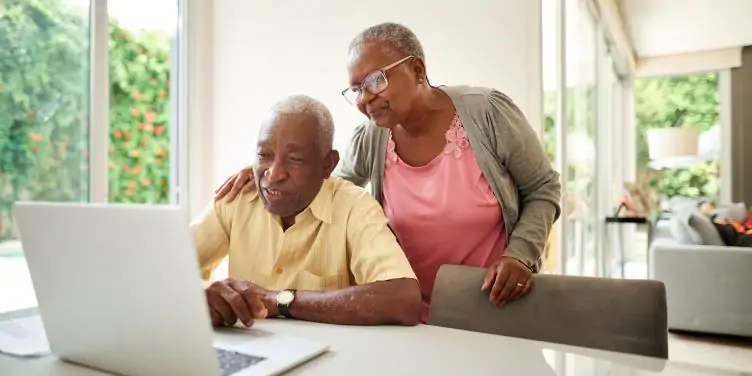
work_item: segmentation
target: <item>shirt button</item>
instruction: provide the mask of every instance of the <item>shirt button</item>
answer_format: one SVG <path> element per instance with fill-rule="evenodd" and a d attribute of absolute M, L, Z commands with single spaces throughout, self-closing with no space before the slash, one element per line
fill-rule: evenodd
<path fill-rule="evenodd" d="M 277 268 L 276 271 L 277 274 L 282 274 L 283 272 L 283 268 Z"/>

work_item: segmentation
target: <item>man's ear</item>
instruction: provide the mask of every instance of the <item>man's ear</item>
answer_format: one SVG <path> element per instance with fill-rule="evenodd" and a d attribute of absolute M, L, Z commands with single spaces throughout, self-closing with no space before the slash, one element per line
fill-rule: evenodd
<path fill-rule="evenodd" d="M 338 164 L 340 159 L 339 154 L 337 150 L 330 150 L 324 158 L 324 178 L 329 178 Z"/>
<path fill-rule="evenodd" d="M 418 57 L 415 57 L 413 63 L 413 71 L 417 78 L 422 78 L 427 79 L 427 73 L 425 64 L 424 60 Z"/>

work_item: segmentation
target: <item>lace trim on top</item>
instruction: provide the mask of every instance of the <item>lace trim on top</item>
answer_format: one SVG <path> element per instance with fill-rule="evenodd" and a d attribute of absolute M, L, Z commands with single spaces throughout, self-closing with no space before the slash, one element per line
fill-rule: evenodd
<path fill-rule="evenodd" d="M 458 114 L 456 112 L 449 127 L 445 134 L 446 143 L 443 150 L 443 154 L 450 154 L 454 156 L 454 158 L 459 159 L 462 157 L 463 153 L 470 145 L 466 132 Z M 400 159 L 395 150 L 395 144 L 391 132 L 387 144 L 387 159 L 393 162 L 397 162 Z"/>

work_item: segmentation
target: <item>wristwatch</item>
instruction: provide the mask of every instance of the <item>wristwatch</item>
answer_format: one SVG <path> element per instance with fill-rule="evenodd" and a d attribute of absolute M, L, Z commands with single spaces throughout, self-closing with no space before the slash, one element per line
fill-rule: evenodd
<path fill-rule="evenodd" d="M 283 290 L 278 293 L 276 297 L 276 300 L 278 311 L 283 317 L 288 318 L 292 318 L 292 315 L 290 313 L 290 307 L 294 300 L 296 295 L 296 289 L 289 289 L 287 290 Z"/>

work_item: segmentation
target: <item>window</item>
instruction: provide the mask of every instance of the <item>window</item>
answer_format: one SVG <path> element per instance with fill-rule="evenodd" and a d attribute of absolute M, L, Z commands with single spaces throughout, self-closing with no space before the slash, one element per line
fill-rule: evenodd
<path fill-rule="evenodd" d="M 718 159 L 720 152 L 720 137 L 708 144 L 707 150 L 698 150 L 697 158 L 675 167 L 661 170 L 652 169 L 649 165 L 649 156 L 647 140 L 648 133 L 654 129 L 671 127 L 694 128 L 701 132 L 708 132 L 706 139 L 713 141 L 712 132 L 720 131 L 719 74 L 715 72 L 690 75 L 647 78 L 636 80 L 634 91 L 638 134 L 637 151 L 638 185 L 651 187 L 662 197 L 668 199 L 675 197 L 716 200 L 719 194 L 718 177 Z"/>
<path fill-rule="evenodd" d="M 0 9 L 0 117 L 0 311 L 35 305 L 34 296 L 11 213 L 11 203 L 20 200 L 34 200 L 78 202 L 88 200 L 89 167 L 88 80 L 88 35 L 89 31 L 88 2 L 32 1 L 12 0 Z"/>
<path fill-rule="evenodd" d="M 562 119 L 559 108 L 562 90 L 560 90 L 561 82 L 560 72 L 563 62 L 560 55 L 561 39 L 563 33 L 561 20 L 562 6 L 562 0 L 543 0 L 541 4 L 542 15 L 541 20 L 542 32 L 542 66 L 543 98 L 544 146 L 549 159 L 557 170 L 561 170 L 561 156 L 556 154 L 561 151 L 556 149 Z M 549 273 L 557 272 L 560 265 L 557 265 L 558 251 L 562 242 L 560 241 L 561 221 L 557 221 L 547 243 L 543 271 Z"/>
<path fill-rule="evenodd" d="M 78 0 L 7 0 L 0 9 L 0 312 L 34 306 L 36 301 L 11 213 L 12 202 L 22 200 L 67 202 L 169 203 L 177 182 L 170 166 L 170 157 L 178 127 L 171 114 L 179 113 L 170 100 L 170 81 L 178 21 L 178 0 L 120 0 L 100 1 Z"/>
<path fill-rule="evenodd" d="M 170 78 L 173 52 L 172 47 L 176 34 L 178 10 L 177 0 L 109 0 L 110 34 L 109 52 L 110 80 L 110 106 L 109 111 L 110 139 L 108 151 L 108 198 L 111 203 L 155 203 L 162 204 L 171 202 L 171 166 L 172 132 L 178 128 L 171 120 Z"/>
<path fill-rule="evenodd" d="M 559 14 L 561 13 L 560 0 L 543 0 L 542 4 L 542 17 L 541 21 L 542 29 L 542 61 L 543 71 L 542 75 L 543 89 L 544 135 L 545 150 L 552 163 L 555 161 L 556 141 L 556 129 L 558 100 L 560 92 L 559 83 L 560 78 L 559 69 L 562 62 L 559 55 L 559 39 L 562 33 L 560 29 Z"/>
<path fill-rule="evenodd" d="M 615 50 L 613 41 L 605 24 L 597 22 L 599 9 L 591 0 L 542 0 L 543 113 L 545 121 L 545 146 L 549 158 L 561 174 L 562 190 L 562 215 L 555 225 L 546 247 L 544 272 L 599 276 L 606 276 L 617 262 L 609 250 L 604 217 L 612 213 L 612 207 L 622 193 L 624 180 L 630 180 L 633 134 L 630 130 L 631 107 L 630 82 L 623 78 L 630 73 L 619 69 L 627 66 Z"/>
<path fill-rule="evenodd" d="M 562 220 L 567 221 L 566 228 L 567 245 L 565 271 L 569 274 L 595 275 L 597 271 L 596 249 L 598 221 L 597 204 L 597 161 L 596 157 L 597 103 L 597 47 L 598 35 L 595 22 L 584 2 L 577 0 L 565 0 L 565 20 L 566 50 L 565 54 L 566 70 L 565 78 L 566 84 L 564 93 L 566 106 L 565 119 L 566 139 L 565 166 L 566 189 L 564 196 L 566 212 L 562 214 Z"/>

